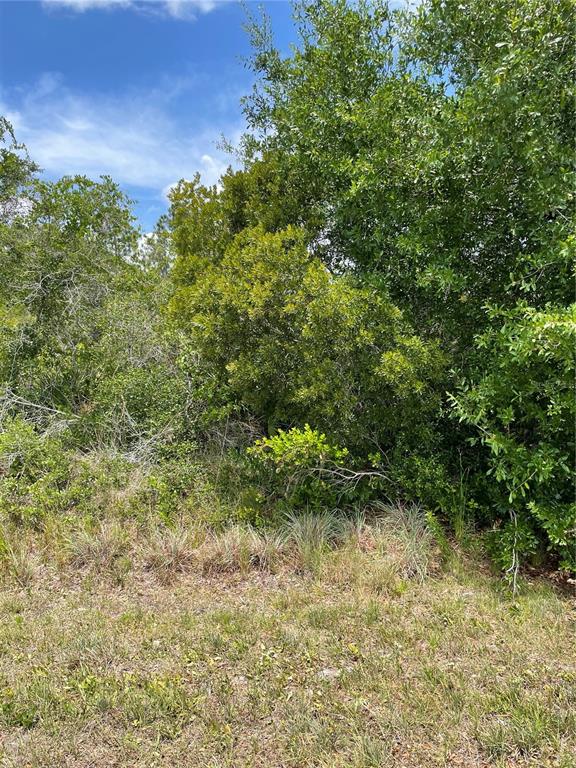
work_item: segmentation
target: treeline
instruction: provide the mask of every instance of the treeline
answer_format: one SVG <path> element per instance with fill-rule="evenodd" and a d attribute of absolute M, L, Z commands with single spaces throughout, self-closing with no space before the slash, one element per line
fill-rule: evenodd
<path fill-rule="evenodd" d="M 574 339 L 575 42 L 572 0 L 429 0 L 413 10 L 391 10 L 386 3 L 320 0 L 294 5 L 299 44 L 286 56 L 277 49 L 266 21 L 249 21 L 256 86 L 242 104 L 249 129 L 237 150 L 241 169 L 228 171 L 214 188 L 203 186 L 198 176 L 173 188 L 170 211 L 150 237 L 139 236 L 127 201 L 110 179 L 93 182 L 79 176 L 45 183 L 4 120 L 1 156 L 0 413 L 0 511 L 14 525 L 44 525 L 47 514 L 106 514 L 106 505 L 138 465 L 147 478 L 124 510 L 130 515 L 146 504 L 168 519 L 178 511 L 212 503 L 216 522 L 238 517 L 265 526 L 289 510 L 351 509 L 382 498 L 418 502 L 432 520 L 459 535 L 480 528 L 498 564 L 511 572 L 526 558 L 576 570 Z"/>

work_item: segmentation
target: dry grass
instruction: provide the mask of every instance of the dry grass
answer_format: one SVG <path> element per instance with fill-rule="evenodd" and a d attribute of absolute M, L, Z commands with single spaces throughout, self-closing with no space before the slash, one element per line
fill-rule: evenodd
<path fill-rule="evenodd" d="M 72 565 L 81 568 L 94 568 L 98 573 L 113 570 L 120 559 L 127 555 L 130 548 L 130 538 L 128 530 L 117 521 L 103 521 L 94 529 L 84 526 L 75 531 L 68 541 L 68 548 Z"/>
<path fill-rule="evenodd" d="M 30 548 L 23 542 L 11 542 L 9 541 L 4 543 L 4 550 L 2 554 L 2 564 L 5 572 L 19 587 L 28 587 L 37 579 L 40 568 L 39 559 L 37 553 Z"/>
<path fill-rule="evenodd" d="M 160 579 L 169 581 L 175 574 L 187 572 L 192 568 L 195 560 L 196 538 L 190 531 L 178 525 L 175 529 L 169 528 L 153 531 L 148 542 L 143 547 L 144 565 L 158 575 Z"/>
<path fill-rule="evenodd" d="M 0 763 L 4 768 L 180 768 L 575 768 L 576 708 L 575 601 L 540 582 L 527 583 L 514 601 L 497 580 L 469 562 L 439 570 L 434 543 L 417 510 L 389 510 L 371 523 L 360 517 L 342 524 L 333 518 L 290 520 L 281 532 L 266 534 L 236 525 L 218 536 L 182 525 L 172 530 L 125 529 L 113 523 L 74 533 L 60 531 L 38 541 L 43 566 L 25 584 L 5 569 L 5 588 L 0 598 Z M 70 562 L 51 567 L 49 547 L 57 545 L 59 535 L 70 542 Z M 132 566 L 118 580 L 119 563 L 126 560 Z"/>

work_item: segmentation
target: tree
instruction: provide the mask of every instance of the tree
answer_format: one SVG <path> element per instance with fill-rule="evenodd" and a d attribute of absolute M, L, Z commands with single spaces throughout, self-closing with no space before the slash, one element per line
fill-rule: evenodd
<path fill-rule="evenodd" d="M 11 214 L 10 203 L 17 204 L 20 197 L 31 182 L 38 169 L 37 165 L 30 160 L 24 146 L 16 141 L 12 125 L 5 117 L 0 116 L 0 200 L 3 221 L 7 220 Z"/>
<path fill-rule="evenodd" d="M 482 308 L 489 302 L 510 306 L 530 293 L 535 304 L 570 301 L 572 294 L 570 271 L 562 244 L 573 228 L 574 150 L 574 9 L 570 0 L 508 0 L 495 6 L 475 0 L 433 0 L 420 5 L 417 13 L 392 13 L 384 2 L 348 4 L 345 0 L 319 0 L 296 5 L 300 44 L 286 57 L 280 56 L 265 28 L 253 26 L 254 68 L 259 77 L 254 95 L 246 102 L 246 114 L 261 153 L 276 153 L 279 174 L 306 189 L 327 262 L 347 271 L 382 274 L 392 298 L 428 334 L 441 334 L 447 347 L 459 351 L 458 365 L 465 365 L 473 335 L 491 321 Z"/>
<path fill-rule="evenodd" d="M 574 496 L 576 474 L 574 470 L 576 400 L 574 396 L 576 324 L 576 304 L 560 309 L 550 306 L 541 311 L 525 305 L 492 313 L 500 323 L 477 338 L 477 344 L 485 353 L 486 367 L 471 380 L 463 382 L 453 400 L 458 418 L 478 428 L 478 437 L 472 438 L 486 446 L 490 453 L 489 474 L 493 480 L 492 501 L 502 522 L 503 532 L 499 547 L 503 564 L 509 567 L 517 555 L 533 554 L 542 540 L 547 541 L 549 549 L 557 552 L 564 567 L 576 570 L 576 507 Z"/>
<path fill-rule="evenodd" d="M 12 389 L 27 399 L 65 410 L 76 409 L 83 400 L 92 375 L 84 360 L 93 342 L 93 319 L 113 291 L 115 282 L 132 269 L 126 260 L 135 244 L 135 234 L 126 204 L 116 186 L 108 179 L 95 184 L 82 176 L 53 182 L 35 182 L 28 197 L 29 209 L 26 215 L 13 221 L 2 229 L 3 263 L 0 293 L 7 325 L 1 355 L 2 377 Z"/>
<path fill-rule="evenodd" d="M 534 549 L 538 537 L 566 559 L 574 535 L 573 512 L 567 505 L 575 479 L 569 468 L 574 424 L 570 421 L 572 358 L 565 342 L 572 335 L 574 195 L 576 150 L 574 8 L 571 0 L 506 0 L 495 5 L 475 0 L 428 0 L 413 11 L 392 12 L 384 2 L 348 4 L 345 0 L 316 0 L 295 6 L 300 42 L 286 57 L 279 54 L 267 25 L 252 24 L 253 66 L 259 80 L 244 109 L 252 132 L 250 151 L 277 158 L 277 172 L 294 186 L 306 188 L 313 219 L 301 214 L 316 252 L 333 270 L 356 275 L 361 284 L 378 284 L 425 339 L 439 339 L 454 372 L 450 400 L 464 427 L 458 430 L 446 419 L 443 442 L 453 469 L 457 456 L 474 484 L 485 473 L 495 480 L 487 495 L 479 497 L 490 520 L 513 516 L 516 541 L 520 525 L 526 533 L 524 550 Z"/>
<path fill-rule="evenodd" d="M 211 383 L 211 396 L 222 402 L 241 405 L 259 417 L 271 431 L 278 425 L 309 423 L 363 455 L 381 446 L 384 451 L 397 442 L 399 434 L 411 434 L 416 441 L 418 430 L 439 407 L 432 383 L 440 379 L 443 359 L 436 345 L 419 340 L 399 311 L 374 287 L 356 285 L 350 278 L 334 276 L 308 248 L 304 231 L 291 227 L 276 233 L 267 233 L 260 227 L 242 231 L 228 246 L 221 260 L 198 275 L 191 285 L 179 288 L 171 303 L 172 315 L 188 331 L 204 372 L 203 378 Z"/>

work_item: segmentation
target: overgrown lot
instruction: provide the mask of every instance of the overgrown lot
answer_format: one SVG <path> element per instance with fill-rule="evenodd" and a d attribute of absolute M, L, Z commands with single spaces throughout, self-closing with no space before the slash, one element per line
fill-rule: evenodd
<path fill-rule="evenodd" d="M 576 647 L 574 587 L 576 570 L 574 297 L 576 138 L 574 0 L 432 0 L 390 4 L 383 0 L 295 0 L 293 46 L 277 43 L 266 19 L 247 16 L 254 89 L 241 101 L 246 130 L 232 150 L 233 164 L 212 187 L 184 167 L 153 233 L 144 234 L 135 223 L 132 204 L 113 179 L 73 176 L 47 181 L 5 116 L 0 122 L 0 767 L 379 768 L 574 768 L 576 764 Z"/>
<path fill-rule="evenodd" d="M 345 767 L 494 766 L 576 766 L 576 683 L 574 598 L 543 581 L 522 579 L 515 599 L 501 581 L 455 549 L 447 560 L 413 510 L 389 509 L 370 522 L 356 518 L 337 530 L 334 518 L 299 518 L 271 537 L 237 526 L 218 536 L 189 528 L 147 530 L 106 524 L 90 532 L 35 534 L 3 557 L 4 590 L 0 599 L 1 765 L 13 767 L 188 766 Z"/>

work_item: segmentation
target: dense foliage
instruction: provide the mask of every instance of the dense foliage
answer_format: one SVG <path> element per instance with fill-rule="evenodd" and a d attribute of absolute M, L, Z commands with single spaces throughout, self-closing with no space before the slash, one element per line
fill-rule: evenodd
<path fill-rule="evenodd" d="M 382 496 L 417 501 L 458 532 L 472 524 L 488 530 L 496 558 L 505 569 L 515 569 L 521 558 L 550 556 L 563 567 L 576 570 L 576 507 L 574 503 L 574 340 L 575 109 L 574 10 L 571 0 L 428 0 L 413 10 L 391 10 L 384 1 L 315 0 L 294 6 L 299 42 L 286 56 L 276 48 L 266 20 L 250 20 L 256 86 L 243 103 L 248 129 L 240 145 L 241 168 L 227 170 L 216 187 L 204 187 L 198 177 L 173 188 L 169 215 L 147 239 L 138 238 L 127 201 L 110 179 L 66 178 L 54 183 L 37 181 L 35 166 L 3 120 L 0 165 L 2 277 L 0 284 L 0 367 L 3 431 L 0 506 L 13 516 L 19 500 L 45 486 L 61 493 L 75 484 L 58 476 L 72 452 L 111 447 L 133 460 L 152 462 L 158 489 L 178 507 L 198 480 L 198 466 L 216 451 L 220 459 L 212 487 L 239 500 L 234 513 L 265 521 L 278 510 L 358 505 Z M 15 440 L 30 448 L 18 459 Z"/>

